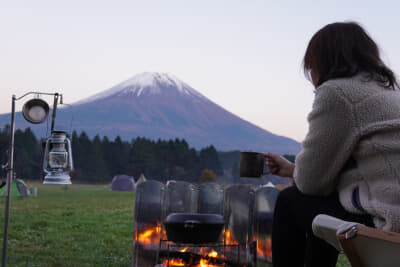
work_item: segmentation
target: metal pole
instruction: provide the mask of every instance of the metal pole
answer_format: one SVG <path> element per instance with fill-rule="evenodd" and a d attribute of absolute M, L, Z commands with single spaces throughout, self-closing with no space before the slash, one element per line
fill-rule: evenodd
<path fill-rule="evenodd" d="M 56 113 L 57 106 L 59 94 L 57 93 L 55 93 L 54 96 L 53 110 L 52 115 L 51 129 L 51 133 L 52 133 L 54 129 L 54 125 L 55 121 Z"/>
<path fill-rule="evenodd" d="M 54 95 L 54 99 L 52 119 L 51 126 L 51 131 L 53 131 L 57 105 L 58 101 L 59 95 L 58 93 L 51 94 L 49 93 L 33 92 L 29 92 L 18 98 L 14 95 L 12 95 L 12 100 L 11 123 L 11 140 L 7 167 L 8 167 L 6 194 L 5 213 L 4 230 L 3 239 L 2 262 L 2 267 L 6 267 L 7 263 L 8 236 L 8 231 L 10 211 L 11 184 L 13 177 L 14 152 L 14 146 L 15 124 L 15 102 L 26 96 L 30 94 L 35 94 Z"/>
<path fill-rule="evenodd" d="M 14 94 L 12 97 L 12 101 L 11 124 L 11 141 L 9 154 L 8 165 L 7 185 L 6 192 L 6 200 L 5 213 L 4 232 L 3 239 L 2 262 L 2 267 L 6 267 L 7 263 L 8 236 L 8 228 L 9 222 L 11 189 L 11 184 L 13 176 L 13 166 L 14 148 L 14 144 L 15 122 L 15 105 L 16 97 Z"/>

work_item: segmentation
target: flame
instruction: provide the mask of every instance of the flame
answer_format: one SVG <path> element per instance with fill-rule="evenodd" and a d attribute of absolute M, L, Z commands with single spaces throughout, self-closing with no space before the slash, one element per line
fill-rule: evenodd
<path fill-rule="evenodd" d="M 223 231 L 223 237 L 225 241 L 225 244 L 230 245 L 237 245 L 238 243 L 233 236 L 231 231 L 228 229 L 227 229 Z"/>
<path fill-rule="evenodd" d="M 181 259 L 170 259 L 168 262 L 168 259 L 164 261 L 163 265 L 166 266 L 186 266 L 185 262 Z"/>
<path fill-rule="evenodd" d="M 138 233 L 138 237 L 137 239 L 140 243 L 145 244 L 154 244 L 158 243 L 160 239 L 161 227 L 162 226 L 158 225 L 152 228 L 148 229 Z"/>
<path fill-rule="evenodd" d="M 178 251 L 181 252 L 186 252 L 188 249 L 188 247 L 186 247 L 180 250 Z"/>
<path fill-rule="evenodd" d="M 262 256 L 263 258 L 272 259 L 272 252 L 271 239 L 269 236 L 267 239 L 259 240 L 257 240 L 257 254 L 258 256 Z"/>
<path fill-rule="evenodd" d="M 205 247 L 201 247 L 200 250 L 200 254 L 202 254 L 204 258 L 217 258 L 218 256 L 218 252 L 213 249 L 209 252 L 208 251 L 209 248 Z"/>
<path fill-rule="evenodd" d="M 203 247 L 199 249 L 201 254 L 202 254 L 202 258 L 201 258 L 199 263 L 195 265 L 192 264 L 194 263 L 186 263 L 181 259 L 170 259 L 168 263 L 168 259 L 164 260 L 163 265 L 166 266 L 183 266 L 204 267 L 218 267 L 222 265 L 218 265 L 211 263 L 211 259 L 219 258 L 218 257 L 218 252 L 214 250 L 209 251 L 211 252 L 206 252 L 207 248 Z M 178 251 L 182 252 L 185 252 L 188 248 L 187 247 Z"/>
<path fill-rule="evenodd" d="M 209 260 L 205 259 L 200 259 L 200 263 L 199 263 L 198 267 L 218 267 L 218 265 L 211 264 L 210 265 Z"/>
<path fill-rule="evenodd" d="M 217 258 L 218 257 L 218 253 L 214 250 L 211 251 L 211 252 L 207 254 L 207 256 L 213 258 Z"/>
<path fill-rule="evenodd" d="M 210 259 L 213 258 L 218 258 L 218 252 L 212 249 L 210 252 L 204 252 L 204 249 L 202 248 L 201 247 L 200 252 L 203 253 L 203 258 L 200 259 L 200 261 L 199 265 L 196 266 L 199 267 L 216 267 L 221 265 L 215 265 L 211 263 L 210 264 Z"/>

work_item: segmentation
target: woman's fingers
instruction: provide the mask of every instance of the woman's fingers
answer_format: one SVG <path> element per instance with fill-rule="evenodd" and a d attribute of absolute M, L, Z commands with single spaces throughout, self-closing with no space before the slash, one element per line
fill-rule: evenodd
<path fill-rule="evenodd" d="M 280 165 L 279 162 L 278 162 L 273 158 L 267 158 L 266 164 L 269 168 L 273 168 L 274 166 L 278 166 Z"/>
<path fill-rule="evenodd" d="M 264 154 L 267 159 L 266 164 L 271 174 L 275 174 L 279 173 L 280 167 L 278 163 L 272 155 L 271 157 L 271 153 L 268 153 Z"/>
<path fill-rule="evenodd" d="M 271 174 L 278 174 L 280 169 L 278 168 L 280 167 L 273 167 L 269 169 Z"/>
<path fill-rule="evenodd" d="M 292 177 L 295 165 L 289 161 L 281 155 L 273 153 L 264 153 L 264 155 L 267 159 L 266 164 L 268 167 L 271 173 L 274 174 L 285 177 Z"/>

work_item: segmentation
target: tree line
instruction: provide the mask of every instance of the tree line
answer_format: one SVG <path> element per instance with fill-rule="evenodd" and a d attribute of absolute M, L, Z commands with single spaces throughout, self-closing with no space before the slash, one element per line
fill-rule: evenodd
<path fill-rule="evenodd" d="M 78 134 L 75 130 L 70 137 L 71 141 L 74 166 L 74 170 L 71 175 L 73 180 L 89 183 L 99 183 L 110 182 L 114 175 L 123 174 L 138 177 L 143 173 L 147 178 L 164 181 L 172 179 L 193 182 L 198 182 L 202 171 L 206 169 L 210 170 L 218 176 L 223 175 L 223 168 L 217 150 L 211 145 L 198 151 L 190 147 L 184 139 L 166 140 L 152 140 L 140 137 L 124 142 L 118 135 L 114 140 L 110 140 L 106 137 L 101 137 L 97 135 L 91 139 L 84 131 Z M 44 140 L 38 140 L 29 127 L 24 130 L 15 130 L 14 169 L 18 177 L 31 180 L 43 178 L 43 172 L 42 168 L 44 148 Z M 7 162 L 10 139 L 10 127 L 8 125 L 0 131 L 0 159 L 2 164 Z M 2 176 L 4 177 L 6 168 L 2 168 Z"/>

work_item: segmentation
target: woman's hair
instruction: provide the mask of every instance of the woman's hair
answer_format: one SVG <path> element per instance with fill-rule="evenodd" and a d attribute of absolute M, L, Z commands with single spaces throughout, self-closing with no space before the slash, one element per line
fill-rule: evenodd
<path fill-rule="evenodd" d="M 384 64 L 379 55 L 379 50 L 377 45 L 359 24 L 352 22 L 346 22 L 344 23 L 333 23 L 327 25 L 314 34 L 309 43 L 304 57 L 303 64 L 305 74 L 308 79 L 312 78 L 316 87 L 320 85 L 329 79 L 338 78 L 350 77 L 362 72 L 368 73 L 370 79 L 376 80 L 385 87 L 394 89 L 397 84 L 394 73 Z"/>

